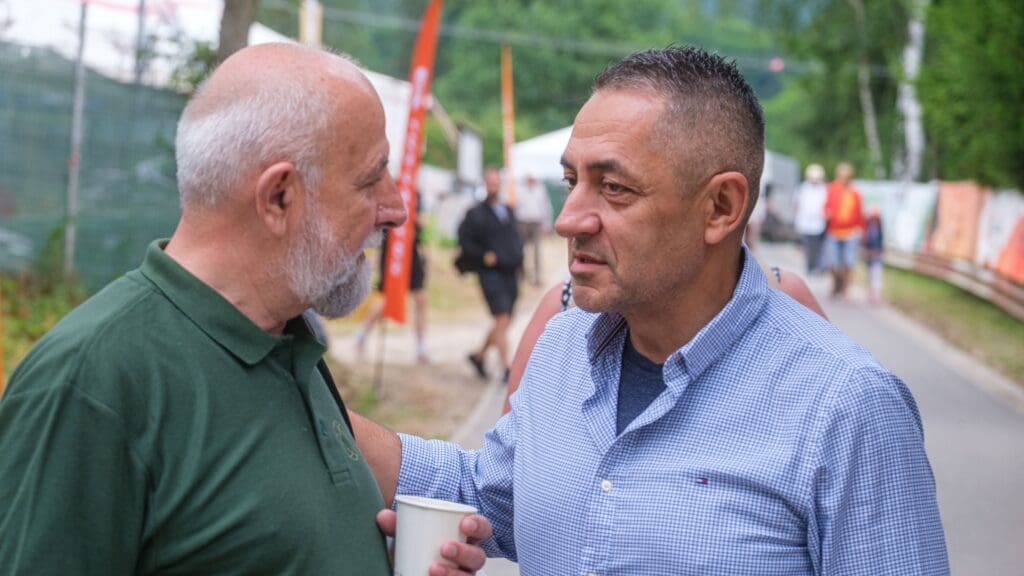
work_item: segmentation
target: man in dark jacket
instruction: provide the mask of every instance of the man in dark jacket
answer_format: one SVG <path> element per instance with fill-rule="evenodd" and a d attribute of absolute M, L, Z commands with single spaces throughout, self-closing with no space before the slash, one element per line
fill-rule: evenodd
<path fill-rule="evenodd" d="M 463 261 L 478 273 L 481 288 L 494 322 L 487 334 L 481 349 L 467 356 L 480 377 L 486 380 L 488 376 L 485 366 L 485 354 L 492 345 L 498 350 L 503 369 L 504 378 L 507 382 L 509 362 L 507 334 L 512 312 L 518 293 L 518 271 L 523 261 L 523 245 L 518 233 L 514 213 L 510 207 L 499 201 L 500 173 L 496 168 L 487 168 L 484 177 L 487 195 L 484 201 L 469 210 L 459 228 L 458 235 Z"/>

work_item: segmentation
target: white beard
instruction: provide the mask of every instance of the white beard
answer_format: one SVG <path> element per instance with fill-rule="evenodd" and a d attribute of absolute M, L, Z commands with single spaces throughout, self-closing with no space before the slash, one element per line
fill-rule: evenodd
<path fill-rule="evenodd" d="M 292 291 L 301 301 L 309 304 L 317 314 L 329 318 L 337 318 L 349 314 L 369 295 L 371 286 L 371 269 L 365 258 L 360 260 L 363 249 L 381 244 L 381 233 L 377 230 L 367 238 L 356 254 L 349 254 L 330 231 L 324 218 L 318 215 L 314 205 L 309 224 L 300 237 L 296 245 L 289 252 L 288 261 L 285 265 L 285 273 Z"/>

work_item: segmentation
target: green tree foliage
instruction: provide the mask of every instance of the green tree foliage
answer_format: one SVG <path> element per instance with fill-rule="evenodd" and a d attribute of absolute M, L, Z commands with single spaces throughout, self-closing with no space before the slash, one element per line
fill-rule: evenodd
<path fill-rule="evenodd" d="M 182 38 L 179 42 L 183 55 L 177 66 L 172 72 L 170 78 L 170 85 L 180 92 L 192 94 L 198 87 L 209 75 L 216 65 L 217 48 L 208 42 L 186 40 Z"/>
<path fill-rule="evenodd" d="M 452 109 L 457 101 L 460 115 L 480 128 L 485 140 L 485 159 L 490 163 L 500 163 L 500 47 L 492 38 L 503 33 L 512 46 L 516 103 L 517 140 L 566 126 L 572 122 L 581 105 L 589 97 L 593 77 L 608 64 L 633 51 L 676 44 L 698 44 L 738 59 L 753 83 L 764 92 L 778 89 L 766 63 L 773 51 L 770 35 L 758 29 L 739 7 L 712 14 L 698 9 L 698 3 L 666 0 L 639 0 L 627 3 L 616 0 L 590 0 L 584 3 L 570 0 L 482 2 L 467 0 L 448 0 L 445 9 L 452 11 L 453 25 L 464 30 L 491 34 L 488 38 L 447 37 L 439 52 L 436 89 L 439 96 Z"/>
<path fill-rule="evenodd" d="M 904 138 L 896 98 L 903 72 L 900 58 L 907 39 L 907 23 L 914 0 L 863 0 L 865 26 L 862 34 L 856 24 L 853 0 L 613 0 L 446 0 L 433 89 L 455 121 L 472 125 L 484 138 L 486 163 L 501 164 L 500 43 L 512 45 L 515 75 L 517 140 L 568 125 L 589 94 L 593 76 L 609 63 L 634 50 L 677 44 L 696 44 L 735 59 L 761 98 L 766 111 L 768 148 L 829 167 L 841 160 L 853 161 L 863 175 L 870 175 L 870 161 L 857 76 L 859 58 L 867 62 L 883 161 L 887 170 L 903 156 Z M 951 179 L 971 178 L 999 186 L 1024 186 L 1024 36 L 1019 0 L 996 0 L 977 4 L 963 0 L 932 0 L 927 19 L 926 58 L 917 86 L 924 107 L 929 156 L 924 177 Z M 325 0 L 324 42 L 330 47 L 352 54 L 367 68 L 404 78 L 426 0 Z M 259 20 L 286 34 L 297 34 L 297 0 L 261 0 Z M 428 134 L 432 162 L 453 160 L 441 141 Z M 768 69 L 773 56 L 784 56 L 785 68 L 780 74 Z"/>
<path fill-rule="evenodd" d="M 1018 0 L 996 0 L 979 3 L 963 0 L 942 0 L 931 3 L 926 20 L 927 31 L 925 63 L 918 83 L 919 97 L 923 106 L 930 155 L 940 177 L 948 180 L 973 179 L 988 185 L 1024 188 L 1024 12 Z"/>
<path fill-rule="evenodd" d="M 490 3 L 477 0 L 445 0 L 433 89 L 455 121 L 472 125 L 484 138 L 486 163 L 501 164 L 500 43 L 509 42 L 513 50 L 517 140 L 569 125 L 589 94 L 593 77 L 607 64 L 635 50 L 662 47 L 672 44 L 698 44 L 736 59 L 763 98 L 780 90 L 776 75 L 768 71 L 767 62 L 775 53 L 771 36 L 756 23 L 756 0 L 708 1 L 644 0 L 625 2 L 618 0 L 498 0 Z M 354 55 L 365 67 L 397 77 L 405 77 L 425 0 L 324 0 L 325 18 L 323 38 L 326 45 Z M 284 33 L 294 33 L 295 6 L 263 0 L 259 19 Z"/>
<path fill-rule="evenodd" d="M 857 56 L 864 50 L 871 72 L 871 89 L 875 104 L 883 158 L 895 158 L 902 145 L 901 123 L 896 108 L 896 96 L 901 71 L 899 57 L 906 41 L 907 7 L 903 1 L 865 0 L 866 34 L 861 36 L 854 25 L 854 9 L 847 0 L 765 0 L 762 4 L 764 21 L 772 30 L 788 58 L 797 63 L 786 77 L 785 87 L 779 96 L 765 103 L 768 124 L 767 145 L 771 149 L 796 156 L 804 162 L 816 162 L 831 166 L 841 160 L 852 161 L 864 174 L 868 174 L 869 158 L 857 81 Z"/>

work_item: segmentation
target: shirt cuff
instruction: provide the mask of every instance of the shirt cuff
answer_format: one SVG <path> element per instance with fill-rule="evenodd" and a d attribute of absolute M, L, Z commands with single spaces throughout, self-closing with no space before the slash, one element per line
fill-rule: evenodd
<path fill-rule="evenodd" d="M 456 501 L 458 497 L 460 449 L 457 445 L 439 440 L 426 440 L 416 436 L 398 433 L 402 446 L 402 455 L 396 495 L 412 495 Z"/>

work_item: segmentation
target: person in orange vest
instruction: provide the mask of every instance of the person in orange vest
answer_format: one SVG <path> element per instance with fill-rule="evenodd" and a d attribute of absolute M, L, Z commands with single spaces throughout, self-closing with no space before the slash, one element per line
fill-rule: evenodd
<path fill-rule="evenodd" d="M 844 298 L 848 287 L 850 271 L 858 260 L 858 250 L 864 226 L 861 194 L 852 184 L 854 169 L 849 163 L 843 162 L 836 167 L 835 180 L 828 186 L 826 202 L 824 208 L 827 225 L 826 232 L 825 261 L 833 277 L 833 297 Z"/>

